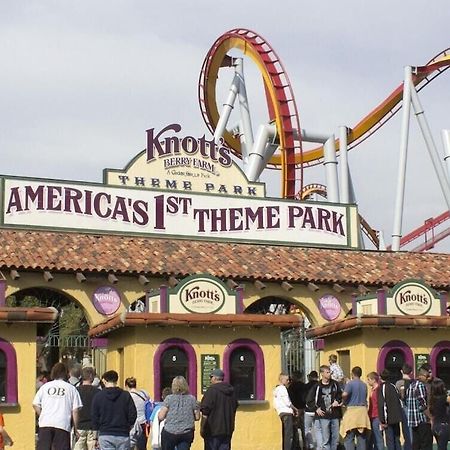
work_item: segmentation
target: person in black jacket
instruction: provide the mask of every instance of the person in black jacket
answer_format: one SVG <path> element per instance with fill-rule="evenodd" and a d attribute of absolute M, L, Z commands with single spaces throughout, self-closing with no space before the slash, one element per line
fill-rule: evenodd
<path fill-rule="evenodd" d="M 211 384 L 205 393 L 201 403 L 200 408 L 202 415 L 201 434 L 205 442 L 205 450 L 227 450 L 231 449 L 231 443 L 232 435 L 234 431 L 236 410 L 238 406 L 237 400 L 233 386 L 224 381 L 224 372 L 220 369 L 214 369 L 210 374 Z"/>
<path fill-rule="evenodd" d="M 82 384 L 76 388 L 80 395 L 83 405 L 79 413 L 78 427 L 79 437 L 74 447 L 74 450 L 90 450 L 94 448 L 97 437 L 97 432 L 93 431 L 91 419 L 91 409 L 93 398 L 101 391 L 92 385 L 95 374 L 95 369 L 92 367 L 84 367 L 81 372 Z"/>
<path fill-rule="evenodd" d="M 402 422 L 403 412 L 403 408 L 401 402 L 399 393 L 394 385 L 388 381 L 392 378 L 391 373 L 386 369 L 381 373 L 380 377 L 382 381 L 378 391 L 378 415 L 381 426 L 384 429 L 386 438 L 386 445 L 389 450 L 401 450 L 402 448 L 400 442 L 400 423 Z"/>
<path fill-rule="evenodd" d="M 342 391 L 337 381 L 331 379 L 331 374 L 330 367 L 323 364 L 320 368 L 321 379 L 316 387 L 310 390 L 307 399 L 307 404 L 312 406 L 315 411 L 315 419 L 319 421 L 320 425 L 322 442 L 321 448 L 324 450 L 337 450 L 339 439 L 339 423 L 342 416 Z"/>
<path fill-rule="evenodd" d="M 98 431 L 98 439 L 101 449 L 105 448 L 112 449 L 129 449 L 130 445 L 129 433 L 135 422 L 137 417 L 137 413 L 136 408 L 129 392 L 123 390 L 117 386 L 118 376 L 117 372 L 111 370 L 103 373 L 102 380 L 105 388 L 96 395 L 93 400 L 91 414 L 92 428 Z"/>

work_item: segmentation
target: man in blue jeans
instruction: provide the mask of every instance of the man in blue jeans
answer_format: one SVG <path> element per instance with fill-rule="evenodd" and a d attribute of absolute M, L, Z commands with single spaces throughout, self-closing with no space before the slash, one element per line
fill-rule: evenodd
<path fill-rule="evenodd" d="M 316 419 L 320 421 L 322 437 L 322 450 L 337 450 L 339 439 L 339 423 L 342 416 L 341 408 L 342 402 L 342 391 L 339 385 L 336 381 L 331 379 L 331 374 L 330 367 L 323 364 L 320 368 L 320 374 L 321 378 L 316 388 L 310 391 L 310 395 L 314 396 Z"/>

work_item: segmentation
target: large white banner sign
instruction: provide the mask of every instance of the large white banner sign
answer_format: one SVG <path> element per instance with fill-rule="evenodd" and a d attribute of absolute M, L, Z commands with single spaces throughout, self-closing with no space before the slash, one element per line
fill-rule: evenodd
<path fill-rule="evenodd" d="M 250 242 L 269 242 L 273 243 L 312 246 L 357 247 L 357 214 L 355 206 L 332 205 L 328 203 L 291 201 L 275 199 L 212 195 L 184 192 L 115 187 L 97 184 L 83 184 L 70 182 L 2 177 L 2 226 L 75 230 L 90 232 L 169 236 L 171 237 Z"/>

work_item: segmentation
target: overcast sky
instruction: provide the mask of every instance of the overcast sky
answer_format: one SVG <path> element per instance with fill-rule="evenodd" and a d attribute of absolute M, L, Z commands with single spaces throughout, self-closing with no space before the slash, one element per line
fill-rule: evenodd
<path fill-rule="evenodd" d="M 203 59 L 216 38 L 231 28 L 244 27 L 256 31 L 268 40 L 281 58 L 292 82 L 303 128 L 329 133 L 337 132 L 338 125 L 354 125 L 400 84 L 404 65 L 422 65 L 450 45 L 449 21 L 450 9 L 448 0 L 418 1 L 287 1 L 275 3 L 261 0 L 216 2 L 211 0 L 158 2 L 125 0 L 29 1 L 0 1 L 0 174 L 100 182 L 104 167 L 120 168 L 145 147 L 145 130 L 175 122 L 182 124 L 185 133 L 201 136 L 206 130 L 197 103 L 197 82 Z M 350 153 L 349 158 L 360 212 L 374 229 L 383 229 L 387 243 L 391 242 L 401 117 L 400 113 L 375 135 Z M 446 206 L 416 122 L 412 118 L 403 231 L 408 232 L 422 224 L 424 220 L 442 213 Z M 450 128 L 450 69 L 419 93 L 438 147 L 441 152 L 440 129 Z M 265 107 L 259 81 L 248 61 L 246 69 L 252 111 L 257 119 Z M 279 171 L 266 175 L 269 194 L 275 196 L 279 191 Z M 323 169 L 319 167 L 305 172 L 305 183 L 324 182 Z M 433 251 L 450 251 L 450 243 L 442 242 Z"/>

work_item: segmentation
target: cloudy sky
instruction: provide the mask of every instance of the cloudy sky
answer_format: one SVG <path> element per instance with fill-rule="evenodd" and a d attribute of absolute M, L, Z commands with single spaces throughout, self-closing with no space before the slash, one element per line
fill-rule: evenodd
<path fill-rule="evenodd" d="M 186 134 L 201 135 L 206 131 L 197 103 L 197 81 L 203 59 L 214 40 L 230 28 L 243 27 L 255 30 L 269 41 L 281 58 L 292 82 L 303 128 L 333 134 L 339 125 L 353 126 L 401 83 L 404 65 L 421 65 L 450 45 L 448 27 L 450 12 L 448 0 L 418 1 L 379 0 L 373 3 L 361 0 L 341 1 L 285 1 L 276 3 L 261 0 L 216 2 L 203 0 L 193 2 L 177 1 L 156 2 L 139 0 L 15 1 L 0 0 L 0 174 L 101 182 L 104 167 L 122 167 L 145 146 L 145 130 L 175 122 L 181 123 Z M 383 230 L 387 244 L 391 241 L 401 118 L 399 114 L 374 136 L 350 153 L 349 158 L 360 212 L 374 228 Z M 412 118 L 403 233 L 418 227 L 426 219 L 442 213 L 446 206 L 416 122 Z M 441 152 L 440 129 L 450 128 L 450 74 L 449 70 L 423 90 L 420 95 L 438 147 Z M 250 66 L 246 66 L 252 112 L 258 118 L 265 106 L 258 78 Z M 279 191 L 279 171 L 265 175 L 269 194 L 276 196 Z M 323 168 L 319 167 L 305 171 L 305 183 L 324 182 Z M 434 250 L 450 252 L 450 243 L 442 242 Z"/>

